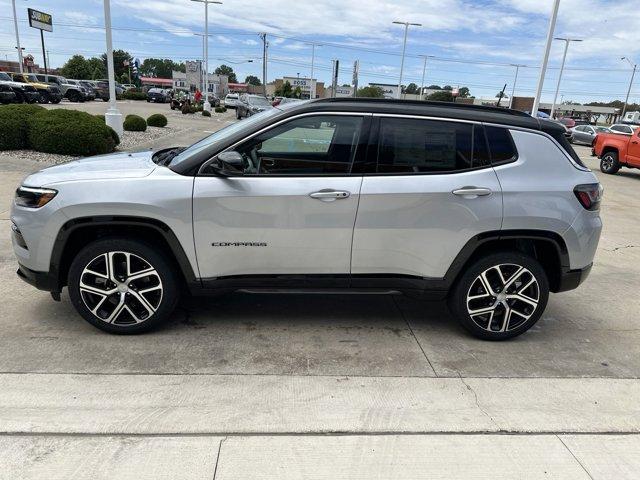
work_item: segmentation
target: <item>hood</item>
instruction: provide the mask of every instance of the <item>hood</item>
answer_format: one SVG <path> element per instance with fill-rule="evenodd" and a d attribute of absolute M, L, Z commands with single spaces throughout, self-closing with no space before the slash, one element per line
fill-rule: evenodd
<path fill-rule="evenodd" d="M 153 152 L 149 151 L 134 153 L 118 153 L 91 157 L 44 169 L 29 176 L 24 180 L 23 185 L 34 187 L 42 187 L 59 183 L 85 180 L 138 178 L 148 176 L 157 166 L 152 160 Z"/>
<path fill-rule="evenodd" d="M 23 89 L 25 85 L 32 85 L 18 82 L 10 81 L 6 81 L 0 80 L 1 85 L 2 84 L 11 86 L 13 88 L 19 88 Z"/>

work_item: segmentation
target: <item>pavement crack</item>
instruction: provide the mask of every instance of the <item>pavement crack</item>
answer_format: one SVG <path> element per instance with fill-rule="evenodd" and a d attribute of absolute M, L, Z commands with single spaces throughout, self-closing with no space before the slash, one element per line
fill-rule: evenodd
<path fill-rule="evenodd" d="M 217 470 L 220 458 L 220 456 L 223 444 L 228 438 L 227 436 L 226 436 L 221 439 L 219 443 L 219 447 L 217 453 L 215 465 L 214 469 L 213 480 L 215 480 L 217 474 Z"/>
<path fill-rule="evenodd" d="M 422 353 L 428 363 L 436 378 L 439 377 L 436 371 L 428 357 L 424 349 L 416 336 L 410 323 L 404 314 L 404 313 L 397 303 L 395 297 L 391 297 L 393 302 L 401 317 L 405 322 L 411 334 L 416 342 Z"/>
<path fill-rule="evenodd" d="M 626 245 L 622 246 L 616 247 L 612 249 L 602 249 L 608 252 L 616 252 L 620 250 L 628 249 L 633 248 L 639 248 L 640 246 L 640 245 Z"/>
<path fill-rule="evenodd" d="M 555 434 L 556 438 L 560 441 L 565 448 L 571 455 L 574 459 L 580 466 L 588 476 L 590 479 L 594 480 L 592 475 L 582 463 L 575 455 L 573 451 L 569 448 L 559 435 Z"/>
<path fill-rule="evenodd" d="M 464 386 L 472 393 L 474 397 L 475 403 L 478 408 L 491 422 L 499 431 L 501 430 L 499 426 L 495 420 L 480 404 L 477 393 L 465 380 L 462 376 L 458 377 Z"/>

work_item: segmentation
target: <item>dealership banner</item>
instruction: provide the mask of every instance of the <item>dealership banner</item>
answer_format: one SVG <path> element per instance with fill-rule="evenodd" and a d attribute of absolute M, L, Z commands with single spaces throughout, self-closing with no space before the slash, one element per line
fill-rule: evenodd
<path fill-rule="evenodd" d="M 29 23 L 31 27 L 46 31 L 51 32 L 53 31 L 52 24 L 52 15 L 47 13 L 42 12 L 29 8 L 28 10 Z"/>

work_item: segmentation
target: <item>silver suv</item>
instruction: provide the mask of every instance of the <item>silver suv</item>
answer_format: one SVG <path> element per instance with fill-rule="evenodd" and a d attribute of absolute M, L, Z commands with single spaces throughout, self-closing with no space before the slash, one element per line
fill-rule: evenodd
<path fill-rule="evenodd" d="M 78 312 L 97 328 L 116 333 L 139 333 L 168 320 L 181 293 L 208 294 L 236 291 L 255 292 L 305 291 L 327 293 L 351 292 L 410 295 L 426 299 L 448 299 L 452 313 L 473 335 L 490 340 L 506 339 L 527 331 L 542 315 L 550 293 L 577 288 L 590 271 L 602 227 L 598 210 L 603 191 L 593 173 L 585 167 L 567 142 L 562 126 L 510 110 L 440 103 L 361 99 L 334 99 L 292 104 L 263 112 L 229 126 L 187 148 L 94 157 L 49 168 L 27 177 L 17 192 L 11 214 L 14 247 L 19 263 L 18 275 L 38 288 L 50 291 L 57 301 L 65 285 Z"/>

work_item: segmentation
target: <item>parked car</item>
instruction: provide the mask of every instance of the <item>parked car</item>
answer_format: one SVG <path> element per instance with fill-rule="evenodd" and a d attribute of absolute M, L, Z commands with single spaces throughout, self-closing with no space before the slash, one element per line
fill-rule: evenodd
<path fill-rule="evenodd" d="M 610 133 L 611 131 L 608 127 L 600 126 L 582 125 L 578 125 L 571 129 L 573 136 L 572 142 L 592 146 L 597 134 L 602 133 Z"/>
<path fill-rule="evenodd" d="M 290 103 L 294 103 L 304 101 L 304 100 L 292 98 L 282 97 L 275 97 L 274 102 L 273 100 L 272 104 L 275 108 L 275 106 L 284 105 Z"/>
<path fill-rule="evenodd" d="M 0 103 L 3 104 L 16 103 L 16 95 L 11 86 L 0 82 Z"/>
<path fill-rule="evenodd" d="M 53 85 L 42 82 L 39 81 L 35 74 L 31 73 L 9 73 L 10 77 L 16 82 L 29 84 L 37 90 L 40 96 L 39 101 L 41 103 L 50 103 L 55 104 L 60 103 L 63 97 L 61 90 L 57 85 Z"/>
<path fill-rule="evenodd" d="M 236 108 L 236 118 L 239 119 L 245 118 L 268 109 L 274 108 L 266 97 L 258 95 L 251 95 L 243 94 L 240 98 Z"/>
<path fill-rule="evenodd" d="M 189 147 L 98 156 L 48 168 L 28 176 L 17 190 L 11 213 L 13 247 L 19 263 L 18 276 L 58 298 L 66 285 L 74 308 L 89 322 L 104 331 L 126 334 L 150 330 L 169 319 L 183 288 L 194 293 L 310 291 L 330 294 L 340 291 L 387 294 L 403 293 L 427 299 L 447 298 L 454 316 L 475 336 L 496 341 L 516 336 L 531 328 L 543 314 L 550 293 L 575 289 L 589 274 L 602 227 L 599 212 L 602 190 L 595 175 L 580 161 L 557 124 L 495 107 L 427 102 L 344 98 L 317 100 L 267 110 L 230 125 Z"/>
<path fill-rule="evenodd" d="M 91 90 L 95 98 L 105 101 L 109 101 L 109 90 L 108 83 L 90 80 L 80 80 L 80 84 L 85 87 Z"/>
<path fill-rule="evenodd" d="M 128 90 L 137 88 L 136 85 L 132 84 L 122 84 L 122 88 L 126 91 Z"/>
<path fill-rule="evenodd" d="M 640 168 L 640 128 L 636 128 L 630 136 L 626 134 L 622 135 L 614 133 L 603 133 L 597 135 L 593 149 L 595 154 L 600 158 L 600 169 L 603 173 L 614 174 L 618 172 L 621 167 Z"/>
<path fill-rule="evenodd" d="M 558 122 L 564 125 L 569 129 L 570 129 L 576 126 L 576 123 L 574 119 L 567 117 L 562 117 L 557 119 Z"/>
<path fill-rule="evenodd" d="M 147 91 L 147 102 L 164 103 L 170 101 L 170 97 L 167 90 L 160 88 L 152 88 Z"/>
<path fill-rule="evenodd" d="M 69 83 L 65 77 L 54 75 L 40 74 L 36 74 L 37 79 L 41 82 L 57 86 L 60 90 L 64 98 L 66 98 L 72 102 L 84 102 L 86 98 L 85 93 L 76 85 Z"/>
<path fill-rule="evenodd" d="M 215 107 L 219 107 L 221 104 L 220 98 L 215 94 L 213 93 L 209 93 L 208 95 L 208 99 L 211 106 L 215 108 Z"/>
<path fill-rule="evenodd" d="M 632 135 L 636 127 L 632 125 L 626 124 L 615 124 L 608 128 L 614 133 L 628 135 Z"/>
<path fill-rule="evenodd" d="M 239 94 L 234 93 L 230 93 L 225 96 L 224 103 L 225 108 L 230 108 L 235 109 L 239 103 Z"/>
<path fill-rule="evenodd" d="M 15 103 L 37 103 L 40 99 L 40 93 L 31 85 L 27 83 L 15 82 L 6 72 L 0 72 L 0 83 L 10 87 L 13 91 L 15 95 Z"/>
<path fill-rule="evenodd" d="M 75 86 L 82 91 L 85 96 L 85 101 L 92 101 L 96 99 L 96 93 L 92 87 L 87 85 L 80 80 L 67 79 L 68 83 Z"/>
<path fill-rule="evenodd" d="M 116 80 L 115 85 L 116 96 L 122 95 L 125 91 L 124 87 L 118 82 Z M 106 83 L 107 87 L 107 92 L 109 89 L 109 80 L 107 79 L 100 79 L 96 81 L 98 82 L 102 82 Z"/>

